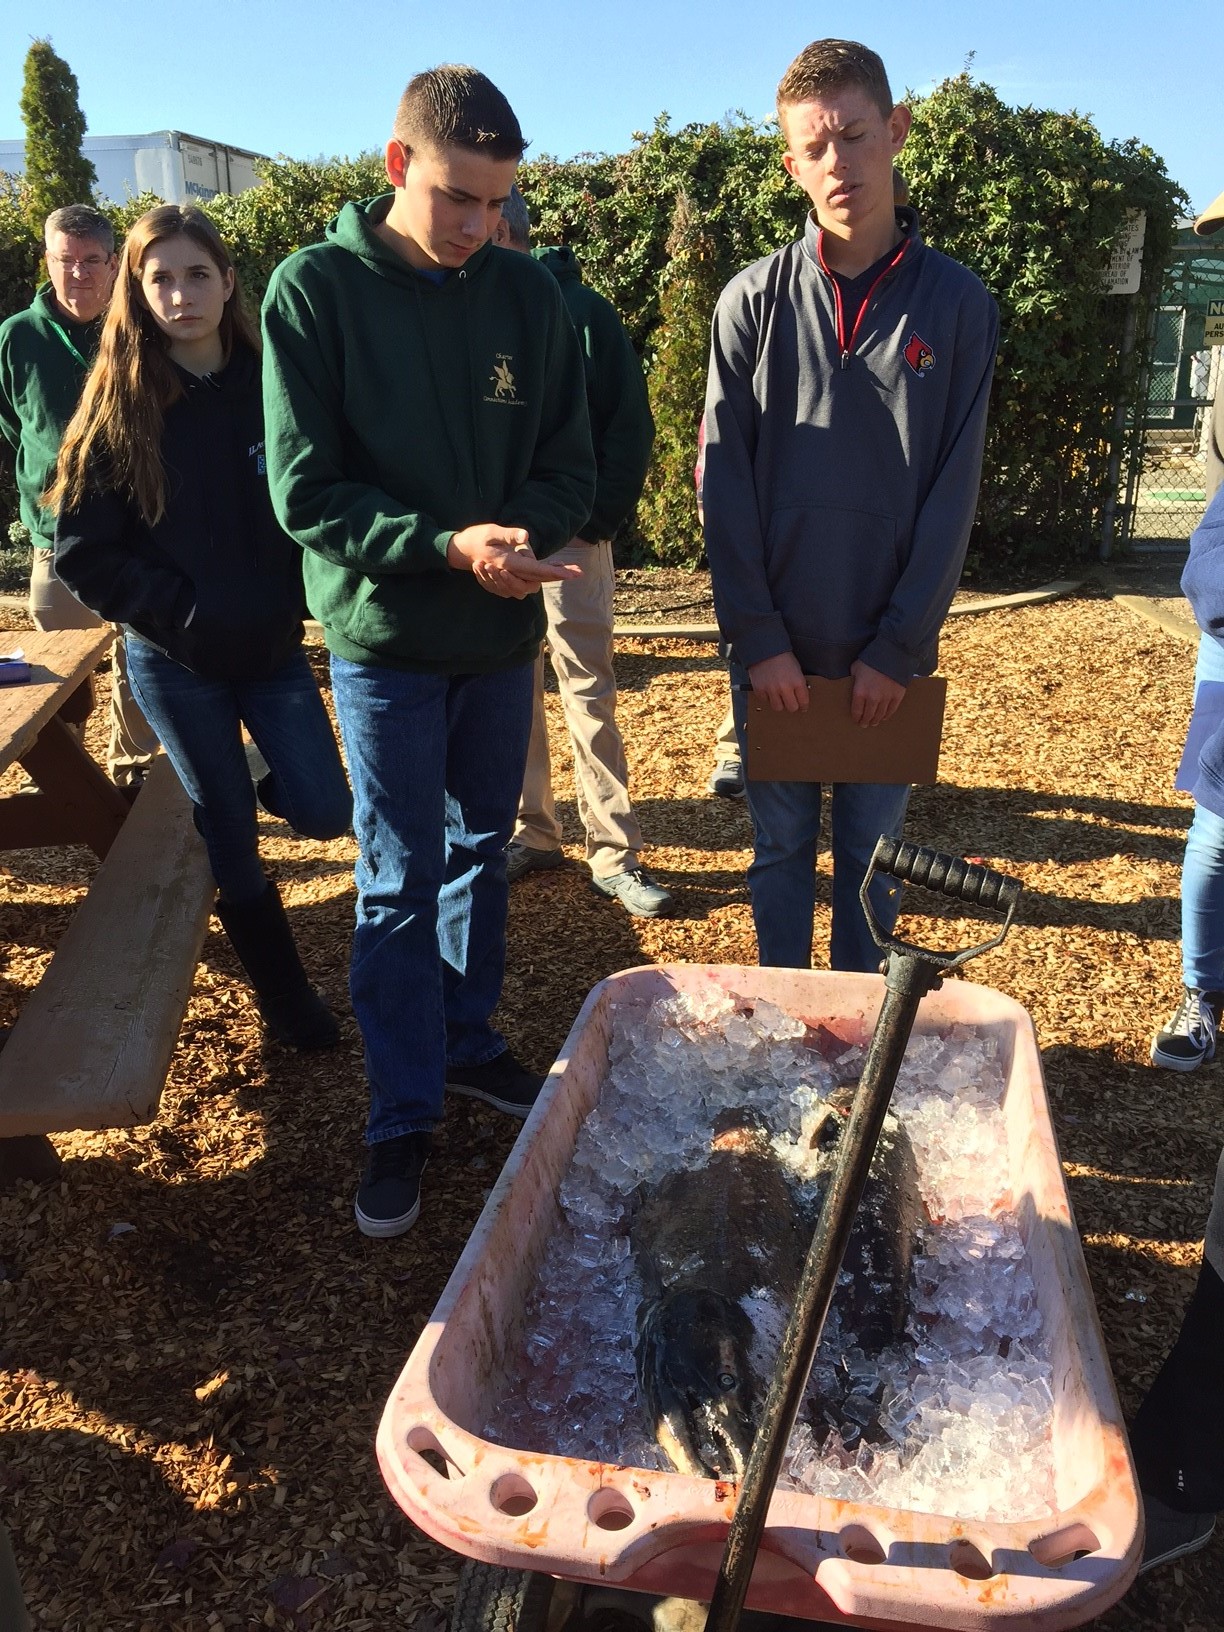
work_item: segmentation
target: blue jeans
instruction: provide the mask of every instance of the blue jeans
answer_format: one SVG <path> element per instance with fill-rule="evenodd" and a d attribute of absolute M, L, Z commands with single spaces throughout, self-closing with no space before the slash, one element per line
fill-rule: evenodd
<path fill-rule="evenodd" d="M 815 782 L 746 780 L 744 787 L 754 829 L 754 856 L 747 873 L 761 965 L 765 966 L 811 968 L 817 855 L 824 788 Z M 883 957 L 868 927 L 858 895 L 879 836 L 901 837 L 910 790 L 909 785 L 845 784 L 830 786 L 833 872 L 830 969 L 874 973 Z M 900 906 L 901 887 L 883 875 L 875 877 L 869 894 L 880 929 L 891 934 Z M 747 707 L 746 676 L 733 670 L 733 707 L 743 763 L 747 765 L 745 738 Z"/>
<path fill-rule="evenodd" d="M 506 1050 L 505 1041 L 489 1022 L 501 992 L 505 964 L 508 897 L 504 851 L 514 828 L 531 726 L 534 664 L 478 675 L 431 675 L 357 663 L 332 655 L 333 692 L 354 790 L 358 898 L 350 980 L 352 1002 L 364 1042 L 370 1091 L 369 1144 L 433 1127 L 441 1117 L 446 1067 L 484 1064 Z"/>
<path fill-rule="evenodd" d="M 268 885 L 258 854 L 256 795 L 240 732 L 244 723 L 270 769 L 269 801 L 296 831 L 310 838 L 327 839 L 342 835 L 350 826 L 352 801 L 332 727 L 304 651 L 300 651 L 270 678 L 247 681 L 215 681 L 202 678 L 137 637 L 126 639 L 130 683 L 141 709 L 153 727 L 192 802 L 222 900 L 238 903 L 258 898 Z"/>
<path fill-rule="evenodd" d="M 1197 803 L 1186 842 L 1181 881 L 1182 951 L 1184 985 L 1200 990 L 1224 991 L 1224 820 Z M 1224 681 L 1224 651 L 1213 638 L 1203 635 L 1200 642 L 1195 674 L 1195 688 L 1206 681 Z"/>

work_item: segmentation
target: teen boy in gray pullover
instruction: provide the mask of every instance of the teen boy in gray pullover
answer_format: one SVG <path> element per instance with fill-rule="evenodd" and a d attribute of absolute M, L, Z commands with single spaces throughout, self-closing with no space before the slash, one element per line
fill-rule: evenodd
<path fill-rule="evenodd" d="M 867 729 L 894 713 L 911 678 L 935 668 L 940 628 L 959 578 L 975 509 L 998 325 L 995 304 L 974 274 L 922 243 L 913 211 L 893 208 L 892 167 L 909 131 L 910 110 L 893 102 L 883 64 L 875 53 L 856 43 L 823 39 L 801 52 L 779 85 L 778 110 L 787 146 L 783 164 L 815 206 L 802 239 L 740 273 L 724 290 L 715 313 L 706 406 L 705 529 L 717 616 L 738 679 L 737 729 L 743 742 L 747 685 L 780 711 L 808 707 L 807 674 L 853 678 L 851 716 Z M 748 878 L 762 965 L 810 966 L 822 787 L 817 783 L 748 781 L 747 794 L 756 839 Z M 870 971 L 880 960 L 857 897 L 877 838 L 902 832 L 909 785 L 841 784 L 832 787 L 833 911 L 831 968 Z M 895 922 L 899 893 L 881 879 L 872 906 L 886 930 Z"/>

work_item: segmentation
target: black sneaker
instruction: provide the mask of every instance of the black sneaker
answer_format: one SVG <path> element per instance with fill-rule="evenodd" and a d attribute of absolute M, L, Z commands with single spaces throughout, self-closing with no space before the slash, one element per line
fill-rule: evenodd
<path fill-rule="evenodd" d="M 390 1238 L 404 1233 L 416 1222 L 420 1209 L 420 1180 L 431 1151 L 432 1135 L 427 1132 L 413 1132 L 373 1144 L 369 1149 L 365 1171 L 356 1197 L 354 1211 L 359 1230 L 369 1238 Z"/>
<path fill-rule="evenodd" d="M 515 840 L 506 846 L 506 879 L 512 885 L 529 872 L 553 870 L 566 867 L 568 858 L 559 846 L 543 850 L 530 847 Z"/>
<path fill-rule="evenodd" d="M 1185 1513 L 1177 1511 L 1152 1495 L 1143 1494 L 1145 1536 L 1143 1556 L 1139 1573 L 1197 1551 L 1208 1543 L 1215 1531 L 1216 1519 L 1215 1513 Z"/>
<path fill-rule="evenodd" d="M 480 1100 L 507 1114 L 522 1119 L 529 1114 L 546 1078 L 525 1069 L 508 1049 L 492 1060 L 479 1065 L 464 1067 L 447 1065 L 446 1087 L 453 1092 Z"/>
<path fill-rule="evenodd" d="M 1214 1058 L 1224 1002 L 1224 992 L 1199 990 L 1186 987 L 1177 1008 L 1164 1029 L 1153 1039 L 1150 1054 L 1152 1064 L 1158 1067 L 1187 1072 Z"/>

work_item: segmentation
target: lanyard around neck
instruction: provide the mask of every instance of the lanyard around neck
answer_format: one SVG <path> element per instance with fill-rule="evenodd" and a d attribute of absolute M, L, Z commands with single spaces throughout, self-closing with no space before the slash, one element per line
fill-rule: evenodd
<path fill-rule="evenodd" d="M 91 366 L 62 325 L 53 319 L 52 326 L 64 345 L 76 361 L 87 371 Z"/>

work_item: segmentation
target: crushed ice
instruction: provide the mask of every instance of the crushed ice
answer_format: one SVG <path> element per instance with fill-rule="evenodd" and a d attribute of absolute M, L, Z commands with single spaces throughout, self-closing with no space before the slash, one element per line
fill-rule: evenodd
<path fill-rule="evenodd" d="M 910 1136 L 927 1217 L 913 1263 L 907 1341 L 873 1356 L 843 1342 L 836 1303 L 829 1316 L 809 1387 L 809 1402 L 837 1393 L 839 1421 L 816 1436 L 803 1410 L 791 1437 L 781 1482 L 814 1494 L 963 1518 L 1013 1520 L 1054 1511 L 1051 1369 L 1028 1259 L 1013 1212 L 1006 1136 L 1001 1108 L 1004 1080 L 994 1040 L 964 1026 L 943 1034 L 911 1037 L 891 1105 Z M 774 1148 L 804 1178 L 809 1131 L 831 1089 L 859 1077 L 864 1050 L 834 1045 L 768 1001 L 751 1003 L 713 987 L 642 1007 L 622 1005 L 615 1012 L 607 1079 L 580 1136 L 560 1194 L 562 1216 L 546 1251 L 526 1310 L 520 1352 L 511 1360 L 488 1437 L 508 1445 L 654 1469 L 668 1468 L 639 1404 L 633 1353 L 635 1314 L 642 1293 L 627 1237 L 635 1192 L 678 1168 L 706 1161 L 716 1117 L 725 1109 L 757 1110 L 775 1133 Z M 769 1375 L 787 1314 L 763 1287 L 746 1303 L 756 1331 L 758 1374 Z"/>

